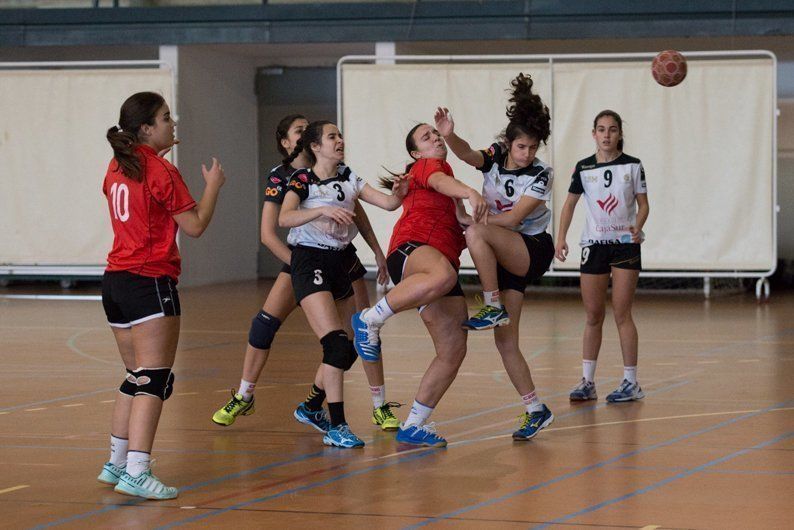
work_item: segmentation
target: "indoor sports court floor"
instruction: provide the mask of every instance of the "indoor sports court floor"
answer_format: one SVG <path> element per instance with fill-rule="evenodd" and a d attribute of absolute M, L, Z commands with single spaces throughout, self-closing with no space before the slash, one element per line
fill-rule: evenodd
<path fill-rule="evenodd" d="M 181 491 L 176 501 L 142 501 L 117 494 L 94 479 L 108 456 L 108 433 L 112 402 L 123 372 L 99 302 L 0 299 L 0 351 L 3 382 L 0 395 L 0 526 L 10 528 L 363 528 L 735 528 L 793 528 L 794 513 L 794 293 L 773 292 L 770 303 L 759 305 L 751 293 L 719 295 L 706 302 L 700 294 L 639 294 L 634 311 L 640 334 L 639 379 L 647 395 L 643 401 L 608 406 L 602 398 L 618 384 L 623 372 L 614 324 L 608 312 L 597 380 L 600 401 L 571 405 L 567 394 L 580 377 L 580 346 L 584 315 L 577 291 L 528 292 L 521 325 L 523 347 L 540 393 L 557 417 L 553 425 L 528 443 L 511 441 L 522 407 L 503 370 L 489 331 L 470 334 L 468 355 L 456 380 L 432 418 L 449 441 L 449 448 L 400 450 L 390 434 L 381 432 L 370 423 L 370 397 L 363 371 L 357 364 L 346 377 L 346 411 L 352 427 L 368 444 L 362 451 L 323 447 L 320 434 L 292 419 L 292 410 L 305 396 L 319 359 L 319 346 L 300 311 L 287 320 L 278 335 L 257 392 L 257 412 L 224 429 L 209 420 L 238 382 L 249 322 L 270 283 L 262 281 L 181 290 L 183 314 L 175 393 L 166 405 L 155 444 L 156 473 Z M 388 399 L 410 404 L 431 352 L 431 344 L 414 310 L 391 319 L 383 334 Z"/>

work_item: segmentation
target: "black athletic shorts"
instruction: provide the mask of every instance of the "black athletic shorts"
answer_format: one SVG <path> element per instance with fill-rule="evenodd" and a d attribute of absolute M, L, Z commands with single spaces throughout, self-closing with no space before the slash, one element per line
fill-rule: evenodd
<path fill-rule="evenodd" d="M 406 260 L 411 253 L 418 248 L 425 245 L 425 243 L 413 242 L 407 242 L 396 248 L 387 258 L 387 269 L 394 285 L 396 285 L 401 281 Z M 464 296 L 461 284 L 459 280 L 454 287 L 445 296 Z"/>
<path fill-rule="evenodd" d="M 166 316 L 179 316 L 181 311 L 178 293 L 175 280 L 167 275 L 155 278 L 143 276 L 124 271 L 118 271 L 112 272 L 106 271 L 103 276 L 102 283 L 102 301 L 108 322 L 112 327 L 125 328 L 153 319 Z"/>
<path fill-rule="evenodd" d="M 342 251 L 345 255 L 348 261 L 346 265 L 351 282 L 354 282 L 365 276 L 367 272 L 356 253 L 356 247 L 351 243 Z M 291 267 L 287 264 L 283 264 L 281 271 L 287 274 L 291 274 Z M 290 249 L 294 251 L 294 247 L 290 246 Z"/>
<path fill-rule="evenodd" d="M 581 259 L 580 272 L 588 274 L 606 274 L 610 273 L 612 267 L 624 269 L 637 270 L 642 270 L 641 263 L 641 251 L 639 243 L 623 243 L 619 244 L 595 244 L 588 246 L 582 248 Z"/>
<path fill-rule="evenodd" d="M 552 238 L 550 234 L 545 232 L 531 236 L 520 234 L 526 246 L 530 260 L 530 265 L 527 273 L 523 276 L 519 276 L 512 273 L 503 268 L 500 264 L 497 264 L 498 285 L 500 290 L 512 289 L 523 293 L 524 292 L 528 282 L 542 277 L 548 269 L 554 256 L 555 250 Z"/>
<path fill-rule="evenodd" d="M 301 300 L 307 296 L 319 292 L 326 291 L 330 292 L 335 300 L 340 300 L 351 297 L 353 293 L 352 283 L 348 274 L 349 257 L 343 250 L 335 250 L 307 247 L 298 245 L 292 250 L 291 261 L 291 278 L 296 301 L 299 305 Z"/>

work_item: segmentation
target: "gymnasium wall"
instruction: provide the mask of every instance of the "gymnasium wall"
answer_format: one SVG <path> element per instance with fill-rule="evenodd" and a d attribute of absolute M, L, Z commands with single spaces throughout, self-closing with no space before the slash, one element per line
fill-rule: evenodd
<path fill-rule="evenodd" d="M 508 81 L 520 71 L 531 73 L 540 94 L 552 109 L 552 131 L 549 146 L 537 155 L 557 169 L 552 204 L 556 219 L 567 194 L 571 173 L 576 161 L 592 154 L 594 147 L 590 133 L 593 115 L 605 108 L 615 109 L 625 118 L 626 152 L 644 160 L 652 212 L 645 229 L 648 238 L 643 248 L 644 268 L 664 270 L 768 270 L 774 266 L 772 217 L 773 59 L 708 59 L 689 60 L 690 72 L 684 84 L 671 90 L 654 84 L 648 70 L 648 59 L 620 61 L 555 60 L 552 71 L 545 63 L 499 64 L 432 63 L 389 65 L 342 64 L 342 126 L 348 140 L 347 162 L 372 182 L 384 162 L 395 168 L 408 159 L 402 146 L 405 133 L 418 121 L 431 121 L 433 106 L 443 104 L 452 108 L 458 133 L 476 148 L 486 147 L 504 126 Z M 579 205 L 567 239 L 572 252 L 566 264 L 556 263 L 558 269 L 576 269 L 579 255 L 578 238 L 583 225 L 584 205 Z M 482 187 L 479 173 L 449 155 L 457 176 L 477 188 Z M 369 214 L 379 233 L 388 233 L 396 215 L 368 207 Z M 361 250 L 362 258 L 368 265 L 375 262 L 368 250 Z M 463 266 L 472 266 L 469 256 L 464 255 Z"/>

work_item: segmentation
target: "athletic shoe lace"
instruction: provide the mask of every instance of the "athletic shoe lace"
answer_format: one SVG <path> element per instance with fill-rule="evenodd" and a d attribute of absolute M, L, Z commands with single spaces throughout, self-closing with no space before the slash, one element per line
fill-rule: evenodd
<path fill-rule="evenodd" d="M 231 413 L 233 410 L 241 401 L 237 399 L 237 398 L 235 393 L 234 390 L 231 391 L 232 395 L 232 399 L 228 402 L 224 408 L 224 412 Z"/>
<path fill-rule="evenodd" d="M 391 410 L 391 406 L 392 407 L 398 408 L 403 406 L 403 404 L 396 402 L 385 402 L 380 408 L 381 411 L 385 419 L 396 419 L 396 418 Z"/>
<path fill-rule="evenodd" d="M 431 422 L 423 425 L 416 430 L 420 430 L 425 433 L 425 437 L 430 436 L 437 436 L 436 426 L 435 422 Z"/>
<path fill-rule="evenodd" d="M 486 305 L 485 305 L 475 314 L 473 318 L 476 319 L 483 319 L 491 313 L 497 311 L 497 309 L 492 306 Z"/>
<path fill-rule="evenodd" d="M 574 390 L 578 391 L 582 391 L 586 390 L 588 386 L 588 383 L 583 377 L 581 381 Z"/>

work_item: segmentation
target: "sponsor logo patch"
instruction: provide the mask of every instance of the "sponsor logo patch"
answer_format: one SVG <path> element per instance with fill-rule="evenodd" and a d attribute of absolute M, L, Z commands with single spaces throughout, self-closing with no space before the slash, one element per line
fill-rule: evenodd
<path fill-rule="evenodd" d="M 610 193 L 608 197 L 604 200 L 598 200 L 596 201 L 600 208 L 604 211 L 609 215 L 615 210 L 619 203 L 618 199 Z"/>

